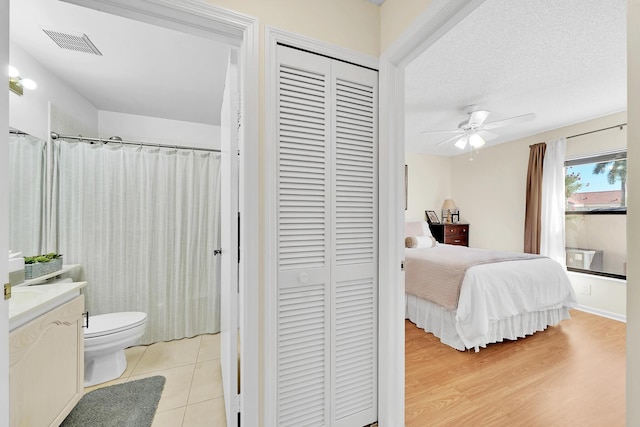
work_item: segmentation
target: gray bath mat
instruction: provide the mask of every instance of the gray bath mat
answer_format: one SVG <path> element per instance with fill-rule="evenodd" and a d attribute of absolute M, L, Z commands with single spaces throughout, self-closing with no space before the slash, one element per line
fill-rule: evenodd
<path fill-rule="evenodd" d="M 76 406 L 62 423 L 60 427 L 150 427 L 166 380 L 163 376 L 155 376 L 134 381 L 113 385 L 92 391 L 83 396 Z"/>

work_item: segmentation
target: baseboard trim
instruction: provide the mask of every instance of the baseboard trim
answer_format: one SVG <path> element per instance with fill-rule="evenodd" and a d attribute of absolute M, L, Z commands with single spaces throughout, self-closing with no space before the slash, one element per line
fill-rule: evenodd
<path fill-rule="evenodd" d="M 626 323 L 626 316 L 598 309 L 591 307 L 580 305 L 576 305 L 575 309 L 585 312 L 603 317 L 622 322 Z"/>

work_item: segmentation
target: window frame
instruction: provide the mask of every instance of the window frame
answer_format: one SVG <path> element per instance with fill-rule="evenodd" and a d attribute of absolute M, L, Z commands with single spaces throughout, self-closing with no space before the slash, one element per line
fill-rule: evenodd
<path fill-rule="evenodd" d="M 627 159 L 627 149 L 610 152 L 578 157 L 570 159 L 566 159 L 564 163 L 566 177 L 566 168 L 581 165 L 592 163 L 610 162 L 618 160 Z M 627 206 L 616 208 L 597 208 L 592 210 L 572 211 L 564 211 L 565 216 L 576 215 L 627 215 Z M 567 271 L 581 273 L 596 276 L 626 280 L 627 276 L 625 275 L 571 267 L 567 266 Z M 566 229 L 565 231 L 565 239 L 566 237 Z"/>

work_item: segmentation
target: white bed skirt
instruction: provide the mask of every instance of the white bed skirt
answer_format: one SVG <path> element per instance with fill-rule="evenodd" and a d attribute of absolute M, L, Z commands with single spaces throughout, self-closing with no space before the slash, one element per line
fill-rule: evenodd
<path fill-rule="evenodd" d="M 408 319 L 419 327 L 439 338 L 441 342 L 463 352 L 467 349 L 456 327 L 456 312 L 448 310 L 436 304 L 411 294 L 406 294 L 406 301 L 405 318 Z M 515 340 L 545 329 L 549 326 L 553 326 L 566 319 L 570 319 L 569 308 L 564 306 L 557 308 L 551 308 L 546 310 L 524 313 L 508 318 L 490 322 L 488 326 L 488 332 L 483 343 L 478 346 L 484 348 L 489 343 L 501 342 L 505 339 Z"/>

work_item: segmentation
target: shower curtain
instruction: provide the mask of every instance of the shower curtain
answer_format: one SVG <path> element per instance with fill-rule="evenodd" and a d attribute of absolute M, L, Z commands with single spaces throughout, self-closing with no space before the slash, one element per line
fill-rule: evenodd
<path fill-rule="evenodd" d="M 216 153 L 181 149 L 55 141 L 53 148 L 54 173 L 53 184 L 58 250 L 64 254 L 65 263 L 81 264 L 83 280 L 88 282 L 85 292 L 86 309 L 92 314 L 125 311 L 141 311 L 147 313 L 147 328 L 141 342 L 145 344 L 182 338 L 219 331 L 220 277 L 219 259 L 212 254 L 220 245 L 220 158 Z"/>
<path fill-rule="evenodd" d="M 22 252 L 22 256 L 33 256 L 45 252 L 45 209 L 46 167 L 45 162 L 46 142 L 30 135 L 18 134 L 9 134 L 9 147 L 10 159 L 9 163 L 11 188 L 10 195 L 10 223 L 9 249 L 15 252 Z"/>

